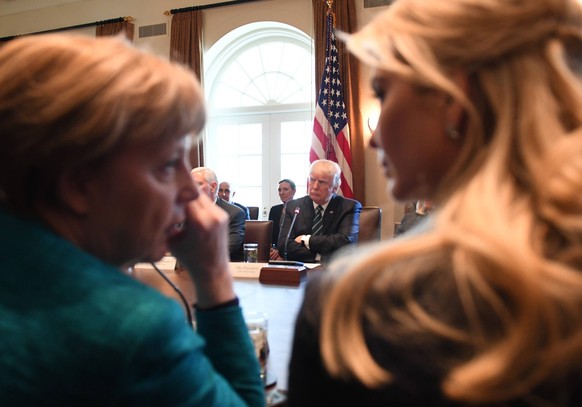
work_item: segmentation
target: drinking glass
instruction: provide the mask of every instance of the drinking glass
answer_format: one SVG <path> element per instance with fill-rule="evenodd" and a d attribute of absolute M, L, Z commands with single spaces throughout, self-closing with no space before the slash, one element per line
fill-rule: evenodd
<path fill-rule="evenodd" d="M 268 318 L 267 314 L 260 312 L 250 312 L 245 315 L 245 320 L 249 333 L 254 345 L 256 355 L 260 365 L 260 376 L 264 383 L 266 382 L 267 374 L 267 363 L 269 354 L 268 333 Z"/>
<path fill-rule="evenodd" d="M 257 263 L 258 261 L 258 244 L 256 243 L 247 243 L 243 245 L 244 251 L 244 262 L 247 263 Z"/>

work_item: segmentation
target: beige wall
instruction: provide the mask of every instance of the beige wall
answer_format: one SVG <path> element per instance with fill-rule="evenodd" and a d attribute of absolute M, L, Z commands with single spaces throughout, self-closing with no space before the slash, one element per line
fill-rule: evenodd
<path fill-rule="evenodd" d="M 136 29 L 134 44 L 166 57 L 169 55 L 169 29 L 171 16 L 165 16 L 163 11 L 203 4 L 217 3 L 225 0 L 36 0 L 0 1 L 0 37 L 31 33 L 94 22 L 124 16 L 133 16 Z M 292 25 L 313 37 L 312 10 L 312 0 L 263 0 L 258 2 L 210 9 L 205 12 L 205 48 L 207 49 L 226 33 L 239 26 L 256 21 L 275 21 Z M 383 238 L 392 237 L 394 222 L 402 217 L 403 209 L 402 205 L 394 203 L 387 193 L 386 182 L 378 166 L 375 152 L 368 148 L 365 155 L 366 185 L 366 205 L 375 205 L 383 208 Z M 363 105 L 364 119 L 377 113 L 377 104 L 368 89 L 369 74 L 365 69 L 361 79 L 365 88 Z M 138 39 L 138 26 L 163 23 L 168 23 L 167 35 Z M 356 0 L 359 24 L 363 24 L 384 8 L 363 9 L 363 0 Z M 91 27 L 74 31 L 84 35 L 94 35 L 95 28 Z M 369 139 L 370 135 L 366 130 L 365 139 Z"/>
<path fill-rule="evenodd" d="M 164 15 L 164 11 L 203 4 L 209 4 L 223 2 L 215 0 L 78 0 L 46 0 L 42 2 L 30 0 L 20 0 L 16 2 L 0 2 L 0 37 L 37 32 L 126 16 L 135 18 L 136 32 L 134 41 L 136 45 L 143 46 L 163 56 L 169 56 L 169 28 L 171 17 Z M 313 37 L 311 0 L 263 0 L 259 2 L 209 9 L 205 13 L 205 43 L 207 48 L 232 29 L 251 22 L 267 20 L 291 24 Z M 147 25 L 163 23 L 168 23 L 168 35 L 138 39 L 137 27 Z M 96 30 L 92 27 L 76 31 L 80 33 L 93 35 Z M 53 5 L 33 8 L 35 3 L 39 3 Z"/>

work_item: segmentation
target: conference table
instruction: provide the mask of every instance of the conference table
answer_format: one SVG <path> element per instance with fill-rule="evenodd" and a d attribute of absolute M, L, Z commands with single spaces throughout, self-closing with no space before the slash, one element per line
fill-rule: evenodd
<path fill-rule="evenodd" d="M 268 338 L 270 351 L 267 366 L 267 378 L 275 378 L 277 388 L 287 389 L 287 371 L 292 342 L 295 318 L 299 309 L 303 295 L 303 284 L 298 287 L 286 287 L 261 284 L 257 281 L 235 279 L 234 289 L 239 299 L 244 312 L 258 312 L 265 313 L 268 318 Z"/>
<path fill-rule="evenodd" d="M 290 357 L 295 320 L 303 298 L 305 281 L 296 286 L 271 285 L 260 283 L 257 278 L 247 276 L 240 278 L 234 272 L 234 290 L 239 299 L 244 313 L 262 312 L 268 316 L 268 337 L 270 352 L 267 366 L 268 378 L 272 388 L 287 389 L 288 374 L 287 370 Z M 133 276 L 139 280 L 157 289 L 164 294 L 177 300 L 184 306 L 184 302 L 174 288 L 166 281 L 149 265 L 137 264 L 132 272 Z M 195 300 L 192 281 L 186 271 L 174 269 L 175 261 L 168 259 L 157 264 L 165 275 L 183 294 L 188 304 L 193 304 Z M 307 273 L 308 277 L 319 272 L 314 270 Z"/>

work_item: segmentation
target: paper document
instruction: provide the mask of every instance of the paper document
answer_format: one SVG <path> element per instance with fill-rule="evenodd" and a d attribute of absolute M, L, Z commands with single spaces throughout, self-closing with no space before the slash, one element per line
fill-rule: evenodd
<path fill-rule="evenodd" d="M 266 263 L 254 263 L 234 262 L 230 262 L 230 267 L 232 274 L 233 278 L 241 278 L 258 279 L 262 268 L 268 264 Z"/>
<path fill-rule="evenodd" d="M 156 262 L 156 266 L 163 271 L 174 271 L 176 266 L 177 259 L 172 256 L 164 256 L 160 261 Z M 138 263 L 134 265 L 134 269 L 153 269 L 153 266 L 149 263 Z"/>

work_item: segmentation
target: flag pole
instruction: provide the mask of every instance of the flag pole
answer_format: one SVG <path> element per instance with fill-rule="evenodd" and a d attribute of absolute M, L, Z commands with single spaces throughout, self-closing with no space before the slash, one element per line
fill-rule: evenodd
<path fill-rule="evenodd" d="M 325 0 L 328 9 L 326 14 L 331 17 L 331 28 L 326 21 L 326 36 L 327 40 L 326 53 L 326 60 L 331 59 L 332 55 L 331 32 L 327 32 L 334 28 L 335 21 L 335 17 L 332 8 L 334 0 Z M 330 134 L 334 131 L 331 128 L 331 117 L 334 113 L 329 108 L 327 114 L 326 128 L 326 132 L 329 140 Z M 332 153 L 333 145 L 330 139 L 326 144 L 325 159 L 332 159 Z M 327 84 L 328 89 L 327 98 L 328 106 L 330 105 L 332 97 L 331 96 L 331 81 Z"/>
<path fill-rule="evenodd" d="M 339 58 L 334 31 L 335 27 L 335 16 L 332 8 L 335 0 L 324 0 L 319 4 L 328 6 L 325 15 L 326 39 L 325 64 L 322 74 L 314 119 L 312 142 L 310 150 L 310 162 L 324 158 L 337 163 L 341 169 L 341 179 L 340 192 L 343 196 L 351 198 L 353 194 L 352 170 L 348 120 L 345 108 L 343 88 L 340 76 Z"/>

